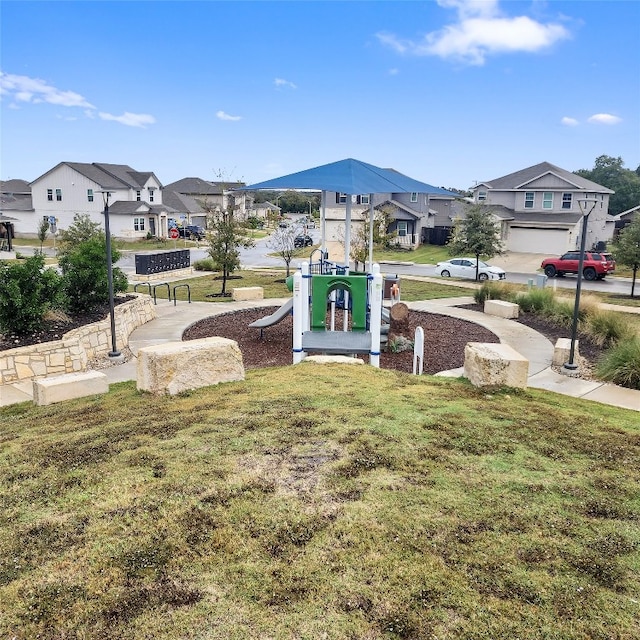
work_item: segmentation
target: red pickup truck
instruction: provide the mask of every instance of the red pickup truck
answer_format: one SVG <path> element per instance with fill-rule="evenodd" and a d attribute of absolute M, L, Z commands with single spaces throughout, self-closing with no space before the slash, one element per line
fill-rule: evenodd
<path fill-rule="evenodd" d="M 585 252 L 583 266 L 583 277 L 587 280 L 603 279 L 606 275 L 615 271 L 615 261 L 610 253 L 594 252 Z M 580 251 L 572 251 L 566 253 L 558 258 L 547 258 L 543 260 L 541 266 L 545 273 L 548 277 L 563 276 L 567 273 L 578 274 L 580 255 Z"/>

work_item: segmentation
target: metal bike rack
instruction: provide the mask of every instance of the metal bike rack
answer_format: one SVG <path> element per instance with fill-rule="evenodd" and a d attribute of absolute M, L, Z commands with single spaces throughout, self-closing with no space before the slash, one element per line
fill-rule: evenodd
<path fill-rule="evenodd" d="M 168 300 L 171 301 L 171 294 L 170 287 L 169 283 L 165 282 L 160 282 L 162 283 L 157 283 L 153 285 L 153 292 L 154 304 L 157 304 L 156 293 L 156 288 L 162 286 L 166 286 L 167 288 Z"/>
<path fill-rule="evenodd" d="M 181 284 L 175 285 L 173 288 L 173 295 L 174 305 L 175 307 L 177 303 L 176 290 L 177 289 L 181 287 L 185 287 L 187 288 L 188 296 L 188 301 L 189 305 L 191 303 L 190 286 L 189 284 L 183 283 Z"/>
<path fill-rule="evenodd" d="M 152 292 L 151 287 L 151 283 L 149 282 L 139 282 L 134 285 L 134 292 L 138 292 L 137 291 L 138 286 L 147 286 L 148 288 L 148 293 L 151 297 Z"/>

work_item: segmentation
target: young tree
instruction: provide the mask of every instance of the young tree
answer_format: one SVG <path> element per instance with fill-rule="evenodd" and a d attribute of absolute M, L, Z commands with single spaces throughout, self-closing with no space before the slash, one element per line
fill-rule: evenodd
<path fill-rule="evenodd" d="M 294 225 L 289 225 L 286 227 L 276 227 L 274 231 L 267 242 L 267 247 L 273 250 L 284 261 L 286 268 L 286 277 L 290 276 L 290 265 L 295 249 L 295 238 L 302 233 L 302 229 Z"/>
<path fill-rule="evenodd" d="M 497 223 L 492 219 L 490 206 L 481 204 L 469 205 L 466 209 L 466 217 L 455 224 L 451 238 L 447 244 L 450 255 L 463 254 L 473 254 L 476 259 L 476 280 L 478 280 L 479 265 L 477 263 L 481 257 L 489 259 L 504 252 L 503 245 L 500 235 L 500 229 Z"/>
<path fill-rule="evenodd" d="M 72 250 L 84 241 L 97 237 L 103 236 L 104 232 L 100 224 L 93 222 L 88 214 L 81 214 L 75 213 L 72 225 L 66 230 L 60 231 L 60 241 L 58 249 L 58 256 L 64 255 L 67 251 Z"/>
<path fill-rule="evenodd" d="M 239 222 L 234 218 L 234 209 L 231 204 L 223 211 L 205 202 L 203 207 L 207 213 L 208 247 L 207 251 L 214 264 L 214 268 L 222 273 L 222 283 L 221 296 L 226 296 L 226 282 L 233 272 L 240 267 L 240 248 L 247 248 L 254 245 L 254 241 L 245 235 L 245 230 Z"/>
<path fill-rule="evenodd" d="M 612 246 L 612 250 L 615 256 L 616 262 L 629 267 L 633 270 L 632 284 L 630 297 L 634 297 L 635 286 L 637 273 L 640 268 L 640 215 L 636 214 L 632 222 L 620 231 L 619 235 Z"/>
<path fill-rule="evenodd" d="M 40 242 L 40 253 L 43 254 L 43 245 L 47 237 L 49 230 L 50 226 L 48 221 L 46 218 L 42 218 L 38 225 L 37 230 L 37 236 Z"/>
<path fill-rule="evenodd" d="M 350 258 L 354 261 L 356 270 L 361 262 L 364 266 L 369 258 L 369 245 L 371 236 L 370 232 L 369 209 L 362 213 L 363 217 L 363 223 L 355 227 L 352 232 L 350 246 Z M 396 237 L 397 233 L 388 231 L 394 219 L 391 207 L 381 207 L 374 210 L 373 245 L 379 248 L 390 248 L 392 239 Z M 344 246 L 344 228 L 340 227 L 338 233 L 341 241 Z"/>

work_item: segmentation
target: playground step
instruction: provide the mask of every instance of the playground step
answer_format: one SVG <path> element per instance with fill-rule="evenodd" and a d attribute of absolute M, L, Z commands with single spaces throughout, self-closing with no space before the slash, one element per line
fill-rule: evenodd
<path fill-rule="evenodd" d="M 357 332 L 351 331 L 347 332 L 333 331 L 305 331 L 302 337 L 302 349 L 306 352 L 319 352 L 331 355 L 339 355 L 359 353 L 366 354 L 370 352 L 371 348 L 371 332 Z"/>

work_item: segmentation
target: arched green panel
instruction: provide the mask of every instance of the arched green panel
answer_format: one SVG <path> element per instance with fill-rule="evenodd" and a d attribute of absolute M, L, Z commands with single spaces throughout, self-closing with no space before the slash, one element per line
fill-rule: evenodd
<path fill-rule="evenodd" d="M 349 292 L 352 308 L 351 314 L 353 331 L 366 331 L 367 294 L 368 280 L 366 275 L 347 276 L 343 275 L 312 275 L 312 302 L 311 331 L 325 331 L 328 295 L 334 290 L 343 289 Z"/>

